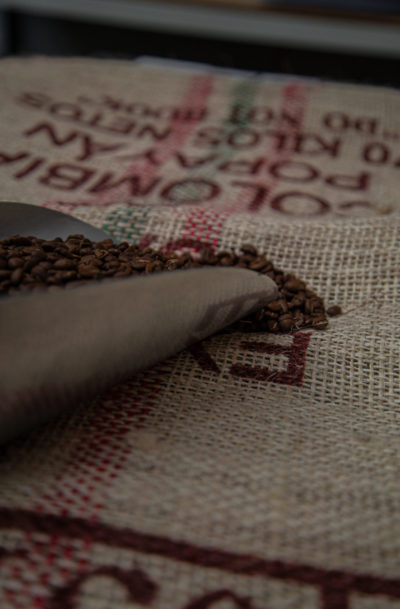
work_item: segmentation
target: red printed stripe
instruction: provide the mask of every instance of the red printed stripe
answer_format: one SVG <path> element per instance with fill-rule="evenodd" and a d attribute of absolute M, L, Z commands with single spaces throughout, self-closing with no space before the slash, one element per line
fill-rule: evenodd
<path fill-rule="evenodd" d="M 218 212 L 214 212 L 208 208 L 194 209 L 188 218 L 181 235 L 181 239 L 196 239 L 200 245 L 197 249 L 208 245 L 215 249 L 218 245 L 218 238 L 228 214 L 246 211 L 259 212 L 266 203 L 279 182 L 278 178 L 271 176 L 262 181 L 267 196 L 249 206 L 248 202 L 240 196 L 233 202 L 229 202 Z M 300 130 L 304 119 L 307 101 L 307 94 L 309 86 L 299 82 L 287 84 L 282 90 L 282 99 L 280 111 L 280 117 L 290 115 L 294 120 L 288 125 L 283 117 L 276 125 L 276 131 L 284 130 L 288 137 Z M 271 165 L 278 162 L 290 161 L 293 155 L 291 151 L 278 151 L 272 143 L 271 150 L 266 152 L 266 157 Z"/>
<path fill-rule="evenodd" d="M 156 157 L 156 163 L 144 155 L 129 165 L 120 179 L 135 176 L 140 180 L 142 190 L 146 191 L 161 169 L 174 154 L 179 151 L 196 127 L 201 119 L 201 113 L 189 120 L 185 120 L 185 111 L 190 111 L 194 106 L 200 109 L 207 106 L 208 99 L 213 90 L 214 82 L 214 76 L 210 74 L 200 74 L 191 78 L 182 98 L 176 103 L 181 111 L 170 123 L 172 133 L 160 143 L 154 146 L 152 156 Z M 132 198 L 127 184 L 123 183 L 109 191 L 100 192 L 91 198 L 60 205 L 55 201 L 48 201 L 43 205 L 69 214 L 75 207 L 82 205 L 106 206 L 122 202 Z"/>
<path fill-rule="evenodd" d="M 307 98 L 309 85 L 299 82 L 292 82 L 282 88 L 282 98 L 279 113 L 281 117 L 276 126 L 276 131 L 283 131 L 288 137 L 300 131 L 303 123 L 307 105 Z M 263 177 L 263 185 L 265 189 L 266 195 L 250 204 L 240 196 L 235 201 L 228 204 L 227 207 L 230 212 L 237 212 L 244 211 L 259 212 L 266 204 L 272 193 L 279 183 L 279 179 L 270 175 Z M 276 150 L 274 138 L 272 138 L 272 142 L 269 150 L 266 150 L 265 155 L 269 165 L 279 162 L 290 161 L 293 155 L 292 151 Z M 289 115 L 294 119 L 289 125 L 282 117 Z"/>
<path fill-rule="evenodd" d="M 53 480 L 48 481 L 47 490 L 35 505 L 35 509 L 41 513 L 50 508 L 62 515 L 78 514 L 84 517 L 97 518 L 97 514 L 103 509 L 103 498 L 107 496 L 108 489 L 117 477 L 130 452 L 130 448 L 121 441 L 123 437 L 134 429 L 140 429 L 153 406 L 162 387 L 164 377 L 168 370 L 168 362 L 145 371 L 131 381 L 117 386 L 105 394 L 91 410 L 85 421 L 85 432 L 81 431 L 81 436 L 84 441 L 78 443 L 63 465 L 62 469 L 58 471 Z"/>
<path fill-rule="evenodd" d="M 209 209 L 197 208 L 191 212 L 187 219 L 184 227 L 182 231 L 180 241 L 183 243 L 192 243 L 191 249 L 198 251 L 206 247 L 217 248 L 218 244 L 218 238 L 228 215 L 227 213 L 215 212 Z"/>
<path fill-rule="evenodd" d="M 292 124 L 289 126 L 281 120 L 277 126 L 277 130 L 284 129 L 288 136 L 300 132 L 305 114 L 307 99 L 307 92 L 308 88 L 305 84 L 293 82 L 284 87 L 282 93 L 281 115 L 290 114 L 295 120 L 296 125 Z M 273 149 L 267 154 L 270 164 L 282 161 L 290 161 L 293 155 L 293 152 L 280 152 Z M 278 184 L 279 180 L 271 176 L 266 184 L 268 191 L 267 199 L 270 196 Z M 266 204 L 265 200 L 250 210 L 252 211 L 258 211 Z"/>
<path fill-rule="evenodd" d="M 28 510 L 0 507 L 0 528 L 7 530 L 15 529 L 29 534 L 38 533 L 47 535 L 52 539 L 56 538 L 85 540 L 91 544 L 97 543 L 158 556 L 199 567 L 218 569 L 226 572 L 248 576 L 258 576 L 312 586 L 319 592 L 321 609 L 349 609 L 350 594 L 355 593 L 372 596 L 379 595 L 394 599 L 400 599 L 400 579 L 321 568 L 308 565 L 261 558 L 250 554 L 241 554 L 209 547 L 203 547 L 147 533 L 143 533 L 126 528 L 120 528 L 101 522 L 91 522 L 78 518 L 67 518 L 50 514 L 39 514 Z M 7 560 L 6 551 L 0 559 Z"/>
<path fill-rule="evenodd" d="M 81 433 L 81 441 L 75 444 L 76 448 L 71 453 L 60 470 L 55 469 L 56 473 L 53 478 L 47 480 L 46 489 L 34 506 L 36 513 L 43 513 L 50 509 L 62 517 L 68 517 L 76 514 L 93 522 L 97 521 L 104 506 L 104 502 L 114 481 L 118 476 L 131 451 L 130 444 L 123 441 L 124 436 L 133 430 L 142 427 L 163 386 L 163 380 L 169 365 L 165 363 L 144 372 L 130 382 L 119 385 L 105 394 L 91 411 L 84 424 L 86 430 Z M 58 566 L 64 561 L 73 559 L 79 571 L 85 571 L 87 567 L 86 557 L 92 543 L 91 539 L 86 537 L 81 541 L 86 552 L 78 552 L 75 546 L 67 543 L 59 544 L 59 532 L 53 531 L 50 546 L 46 555 L 45 568 L 50 569 L 65 580 L 69 578 L 70 572 Z M 34 553 L 26 558 L 32 573 L 38 573 L 38 577 L 46 577 L 46 573 L 38 572 L 38 565 Z M 26 531 L 25 538 L 27 543 L 36 546 L 31 531 Z M 24 594 L 30 596 L 31 580 L 24 581 Z M 39 555 L 42 548 L 37 547 Z M 35 597 L 38 603 L 41 598 Z M 57 560 L 53 560 L 56 552 Z"/>
<path fill-rule="evenodd" d="M 199 122 L 199 118 L 187 121 L 178 116 L 171 121 L 172 130 L 170 136 L 163 141 L 156 149 L 157 166 L 145 159 L 131 164 L 127 170 L 126 176 L 135 174 L 146 181 L 150 182 L 171 157 L 181 148 L 193 132 Z M 183 97 L 178 105 L 181 110 L 189 110 L 195 106 L 201 108 L 206 106 L 209 97 L 213 89 L 214 76 L 207 74 L 205 75 L 195 75 L 190 81 L 187 89 Z M 127 195 L 127 190 L 124 184 L 120 189 L 116 189 L 113 193 L 113 203 Z M 146 182 L 143 187 L 146 188 Z"/>

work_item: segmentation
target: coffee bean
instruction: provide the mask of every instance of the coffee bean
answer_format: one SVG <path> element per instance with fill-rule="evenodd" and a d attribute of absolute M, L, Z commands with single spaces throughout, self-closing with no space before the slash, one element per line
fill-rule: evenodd
<path fill-rule="evenodd" d="M 281 307 L 279 299 L 274 301 L 272 301 L 267 304 L 267 307 L 269 310 L 277 313 L 281 311 Z"/>
<path fill-rule="evenodd" d="M 328 320 L 326 319 L 319 319 L 321 320 L 314 319 L 312 322 L 312 327 L 318 330 L 323 330 L 327 328 L 328 326 Z"/>
<path fill-rule="evenodd" d="M 10 257 L 8 260 L 8 268 L 10 269 L 14 269 L 20 267 L 22 267 L 24 264 L 24 259 L 20 257 Z"/>
<path fill-rule="evenodd" d="M 50 252 L 56 249 L 57 245 L 54 241 L 48 241 L 42 244 L 42 246 L 43 250 L 46 252 Z"/>
<path fill-rule="evenodd" d="M 23 269 L 20 265 L 20 267 L 15 268 L 11 274 L 10 279 L 11 283 L 14 285 L 18 284 L 21 280 L 23 273 Z"/>
<path fill-rule="evenodd" d="M 143 259 L 138 258 L 138 259 L 132 261 L 131 263 L 131 267 L 136 270 L 140 271 L 144 271 L 148 262 L 147 260 L 142 258 Z"/>
<path fill-rule="evenodd" d="M 31 270 L 31 275 L 36 278 L 41 279 L 39 280 L 45 281 L 47 274 L 47 269 L 41 266 L 42 263 L 37 264 L 39 265 L 34 266 Z"/>
<path fill-rule="evenodd" d="M 294 320 L 292 316 L 289 314 L 284 315 L 280 316 L 278 321 L 280 330 L 285 331 L 283 332 L 290 331 L 294 326 Z"/>
<path fill-rule="evenodd" d="M 80 258 L 80 264 L 91 266 L 101 267 L 103 263 L 102 262 L 102 261 L 91 254 L 87 254 Z"/>
<path fill-rule="evenodd" d="M 67 242 L 71 240 L 72 241 L 74 240 L 81 241 L 85 240 L 85 238 L 83 234 L 72 234 L 68 236 Z"/>
<path fill-rule="evenodd" d="M 62 284 L 63 280 L 61 275 L 61 271 L 57 271 L 57 272 L 48 275 L 46 279 L 46 283 L 51 285 L 55 285 Z M 28 278 L 25 278 L 24 284 L 28 283 Z"/>
<path fill-rule="evenodd" d="M 285 289 L 289 290 L 291 292 L 298 292 L 304 289 L 306 287 L 305 286 L 304 282 L 298 279 L 292 279 L 285 281 L 284 285 Z"/>
<path fill-rule="evenodd" d="M 61 258 L 54 262 L 54 268 L 62 270 L 70 270 L 75 268 L 75 262 L 72 260 L 68 258 Z"/>
<path fill-rule="evenodd" d="M 248 268 L 255 271 L 259 271 L 263 270 L 266 266 L 267 264 L 267 260 L 263 257 L 256 257 L 254 260 L 249 263 Z"/>
<path fill-rule="evenodd" d="M 313 312 L 314 306 L 312 300 L 309 298 L 307 298 L 304 304 L 304 309 L 305 313 L 311 314 Z"/>
<path fill-rule="evenodd" d="M 252 256 L 257 256 L 258 253 L 256 248 L 253 245 L 249 244 L 245 244 L 240 247 L 241 251 L 245 254 L 249 254 Z"/>
<path fill-rule="evenodd" d="M 63 282 L 67 282 L 76 279 L 77 275 L 77 272 L 73 270 L 61 270 L 56 273 L 56 276 L 62 280 Z"/>
<path fill-rule="evenodd" d="M 265 309 L 261 309 L 255 313 L 253 317 L 253 318 L 255 322 L 259 322 L 262 321 L 265 315 Z"/>
<path fill-rule="evenodd" d="M 220 257 L 218 257 L 218 264 L 222 266 L 231 266 L 234 264 L 233 259 L 231 256 L 227 255 Z"/>
<path fill-rule="evenodd" d="M 271 332 L 276 332 L 279 330 L 279 326 L 277 321 L 275 320 L 268 320 L 267 323 L 267 329 Z"/>
<path fill-rule="evenodd" d="M 219 262 L 218 256 L 214 254 L 212 249 L 210 248 L 206 248 L 200 252 L 200 256 L 199 261 L 202 264 L 211 265 L 213 266 L 218 264 Z"/>
<path fill-rule="evenodd" d="M 14 235 L 9 238 L 3 241 L 8 245 L 11 246 L 20 246 L 27 245 L 27 246 L 31 245 L 31 238 L 18 235 Z"/>
<path fill-rule="evenodd" d="M 327 310 L 327 314 L 330 316 L 336 316 L 342 314 L 342 310 L 340 306 L 338 305 L 332 305 L 334 306 L 330 306 Z"/>
<path fill-rule="evenodd" d="M 280 301 L 281 309 L 283 313 L 287 313 L 289 309 L 287 302 L 288 301 L 284 298 L 281 298 Z"/>
<path fill-rule="evenodd" d="M 79 264 L 77 269 L 80 276 L 80 277 L 85 278 L 96 278 L 100 275 L 98 268 L 95 266 L 91 264 Z"/>
<path fill-rule="evenodd" d="M 0 293 L 4 295 L 27 291 L 47 290 L 58 291 L 64 287 L 74 288 L 95 280 L 110 278 L 125 278 L 134 275 L 208 266 L 247 268 L 266 275 L 276 282 L 279 289 L 279 297 L 256 312 L 236 324 L 235 328 L 245 331 L 291 332 L 303 328 L 324 329 L 328 324 L 323 300 L 307 287 L 304 281 L 278 268 L 251 244 L 245 244 L 240 249 L 240 253 L 228 250 L 216 252 L 209 246 L 193 256 L 186 252 L 182 254 L 158 251 L 148 247 L 141 249 L 138 245 L 125 242 L 117 244 L 110 239 L 95 243 L 79 234 L 69 236 L 64 242 L 60 237 L 47 241 L 34 237 L 22 237 L 15 235 L 0 242 Z M 340 307 L 334 305 L 328 309 L 328 315 L 338 315 L 341 311 Z"/>
<path fill-rule="evenodd" d="M 95 258 L 103 259 L 108 255 L 108 251 L 105 249 L 98 248 L 94 250 L 94 255 L 97 257 Z"/>
<path fill-rule="evenodd" d="M 244 254 L 240 256 L 239 257 L 239 261 L 243 263 L 245 263 L 246 267 L 254 261 L 254 256 L 250 254 Z"/>
<path fill-rule="evenodd" d="M 80 253 L 82 256 L 91 255 L 93 252 L 91 247 L 84 246 L 80 251 Z"/>

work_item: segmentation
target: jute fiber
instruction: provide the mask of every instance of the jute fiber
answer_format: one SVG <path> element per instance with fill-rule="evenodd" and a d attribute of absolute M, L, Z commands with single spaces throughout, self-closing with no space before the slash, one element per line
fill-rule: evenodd
<path fill-rule="evenodd" d="M 2 119 L 0 129 L 1 200 L 41 204 L 73 215 L 109 232 L 115 238 L 166 250 L 198 252 L 205 245 L 219 251 L 251 243 L 283 269 L 302 277 L 329 305 L 340 304 L 344 315 L 332 319 L 327 331 L 305 330 L 291 334 L 218 334 L 141 373 L 90 402 L 2 448 L 0 507 L 1 608 L 128 609 L 140 606 L 167 609 L 400 609 L 399 290 L 399 176 L 400 95 L 396 90 L 295 79 L 276 81 L 250 74 L 227 75 L 214 70 L 177 69 L 114 61 L 33 58 L 3 60 L 0 65 Z"/>

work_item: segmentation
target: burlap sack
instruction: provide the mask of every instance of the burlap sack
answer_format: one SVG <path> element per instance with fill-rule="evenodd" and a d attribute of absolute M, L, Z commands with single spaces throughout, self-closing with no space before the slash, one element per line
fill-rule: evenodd
<path fill-rule="evenodd" d="M 195 250 L 205 243 L 218 250 L 252 242 L 281 267 L 302 277 L 330 304 L 340 304 L 345 312 L 323 332 L 303 331 L 288 335 L 217 335 L 144 372 L 91 403 L 5 448 L 1 464 L 1 608 L 122 609 L 145 606 L 160 609 L 390 609 L 400 608 L 399 294 L 398 197 L 400 98 L 398 91 L 295 79 L 277 83 L 256 75 L 229 76 L 214 71 L 178 70 L 107 61 L 39 58 L 6 60 L 0 65 L 2 122 L 0 129 L 2 199 L 42 204 L 72 214 L 126 240 L 158 247 Z"/>

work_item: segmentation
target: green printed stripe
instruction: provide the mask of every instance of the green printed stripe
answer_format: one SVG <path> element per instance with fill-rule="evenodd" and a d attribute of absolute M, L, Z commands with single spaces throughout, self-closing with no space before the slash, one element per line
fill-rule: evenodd
<path fill-rule="evenodd" d="M 134 244 L 139 241 L 146 231 L 147 227 L 147 218 L 149 214 L 148 208 L 130 207 L 118 208 L 110 212 L 110 213 L 106 218 L 102 228 L 112 236 L 114 240 L 123 241 L 127 241 Z"/>
<path fill-rule="evenodd" d="M 234 107 L 240 105 L 244 114 L 247 118 L 250 109 L 253 107 L 256 96 L 260 88 L 260 80 L 256 77 L 252 77 L 234 84 L 230 92 L 231 102 L 228 111 L 226 119 L 219 124 L 224 128 L 229 135 L 239 128 L 247 127 L 249 121 L 245 118 L 239 122 L 233 123 L 229 120 Z M 217 165 L 230 161 L 235 155 L 237 151 L 224 142 L 210 151 L 211 152 L 218 154 L 218 158 L 205 169 L 199 168 L 193 168 L 187 177 L 199 177 L 200 172 L 202 177 L 211 178 L 215 177 L 217 170 Z"/>
<path fill-rule="evenodd" d="M 146 226 L 149 208 L 126 207 L 113 210 L 105 220 L 103 227 L 115 240 L 126 240 L 132 243 L 137 243 L 146 231 Z M 229 118 L 234 107 L 240 104 L 246 117 L 253 104 L 260 87 L 260 80 L 256 77 L 252 77 L 233 84 L 230 94 L 231 102 L 227 111 L 227 117 L 220 124 L 228 134 L 248 124 L 247 119 L 234 123 L 230 122 Z M 192 168 L 187 173 L 188 178 L 202 177 L 208 179 L 214 178 L 217 172 L 217 164 L 229 162 L 237 151 L 224 142 L 211 151 L 219 155 L 217 159 L 206 167 Z M 190 185 L 184 194 L 186 202 L 190 197 Z M 193 200 L 197 200 L 198 193 L 193 192 Z"/>

